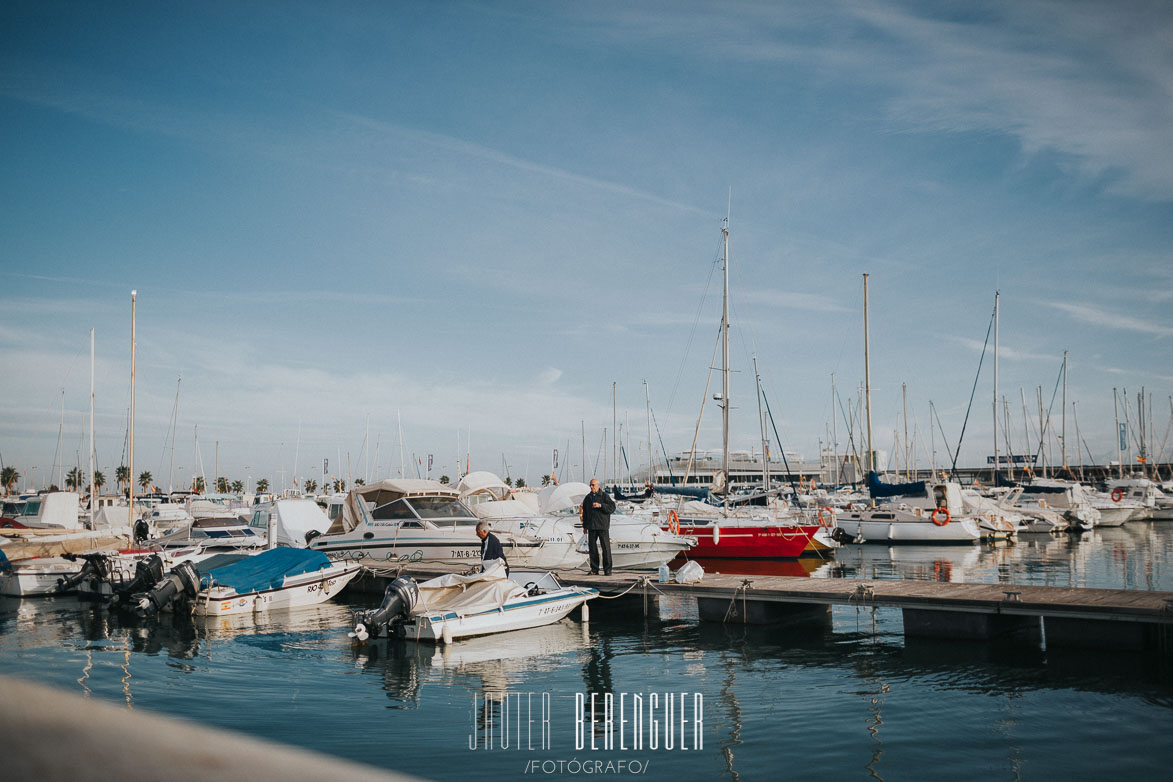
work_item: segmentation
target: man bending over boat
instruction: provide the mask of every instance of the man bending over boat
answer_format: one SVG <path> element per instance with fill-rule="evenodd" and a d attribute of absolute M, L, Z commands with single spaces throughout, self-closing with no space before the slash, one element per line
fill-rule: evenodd
<path fill-rule="evenodd" d="M 482 562 L 500 559 L 505 563 L 506 575 L 510 574 L 509 569 L 502 545 L 497 537 L 489 531 L 490 526 L 489 522 L 481 520 L 476 526 L 476 533 L 481 541 L 481 556 Z"/>

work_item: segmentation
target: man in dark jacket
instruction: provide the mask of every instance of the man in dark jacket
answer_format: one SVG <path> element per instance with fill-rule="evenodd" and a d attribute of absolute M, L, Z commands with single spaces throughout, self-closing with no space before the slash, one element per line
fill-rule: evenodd
<path fill-rule="evenodd" d="M 485 521 L 479 521 L 476 527 L 476 534 L 481 540 L 481 558 L 482 562 L 499 559 L 505 563 L 506 572 L 507 576 L 510 570 L 501 544 L 498 538 L 489 531 L 489 523 Z"/>
<path fill-rule="evenodd" d="M 602 568 L 605 575 L 612 575 L 612 562 L 609 537 L 610 517 L 615 509 L 614 499 L 601 490 L 599 479 L 592 479 L 590 483 L 590 493 L 585 496 L 581 508 L 583 527 L 588 535 L 588 542 L 590 569 L 591 574 L 598 574 L 601 560 Z"/>

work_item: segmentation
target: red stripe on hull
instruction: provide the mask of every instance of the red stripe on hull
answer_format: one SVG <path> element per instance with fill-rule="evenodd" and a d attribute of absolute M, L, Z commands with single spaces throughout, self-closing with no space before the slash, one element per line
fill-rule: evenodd
<path fill-rule="evenodd" d="M 681 523 L 680 534 L 697 538 L 696 546 L 688 550 L 687 555 L 689 559 L 706 558 L 732 559 L 737 558 L 797 558 L 803 555 L 811 538 L 818 530 L 819 526 L 776 527 L 751 527 L 747 526 L 721 527 L 717 544 L 713 542 L 712 527 L 695 527 Z"/>

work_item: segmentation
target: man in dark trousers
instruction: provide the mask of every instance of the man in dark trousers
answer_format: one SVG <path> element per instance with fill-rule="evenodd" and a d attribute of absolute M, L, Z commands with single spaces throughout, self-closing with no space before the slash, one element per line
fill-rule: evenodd
<path fill-rule="evenodd" d="M 615 501 L 601 489 L 599 479 L 591 479 L 590 484 L 590 493 L 585 496 L 581 508 L 583 527 L 588 535 L 588 541 L 590 573 L 598 575 L 601 561 L 603 573 L 610 576 L 612 572 L 612 562 L 609 537 L 610 517 L 615 509 Z"/>
<path fill-rule="evenodd" d="M 486 521 L 479 521 L 476 527 L 476 534 L 481 540 L 481 558 L 482 562 L 499 559 L 505 563 L 506 572 L 507 576 L 510 570 L 501 544 L 498 538 L 489 531 L 490 524 Z"/>

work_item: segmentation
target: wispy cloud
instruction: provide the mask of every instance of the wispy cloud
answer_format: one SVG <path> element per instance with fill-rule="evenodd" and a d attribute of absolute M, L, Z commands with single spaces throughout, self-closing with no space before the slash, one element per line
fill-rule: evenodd
<path fill-rule="evenodd" d="M 1092 325 L 1147 334 L 1164 337 L 1173 336 L 1173 327 L 1128 315 L 1103 310 L 1089 305 L 1043 301 L 1042 304 L 1066 313 L 1078 321 Z"/>
<path fill-rule="evenodd" d="M 823 312 L 847 312 L 851 310 L 834 299 L 823 295 L 791 291 L 781 291 L 765 289 L 756 289 L 739 294 L 741 298 L 756 303 L 772 307 Z"/>
<path fill-rule="evenodd" d="M 1000 360 L 1005 359 L 1013 361 L 1059 361 L 1062 357 L 1048 354 L 1036 353 L 1019 350 L 1000 343 L 998 347 L 998 355 Z M 983 341 L 960 337 L 951 337 L 952 340 L 975 352 L 981 353 L 984 345 Z M 985 346 L 988 351 L 994 350 L 992 344 Z"/>

